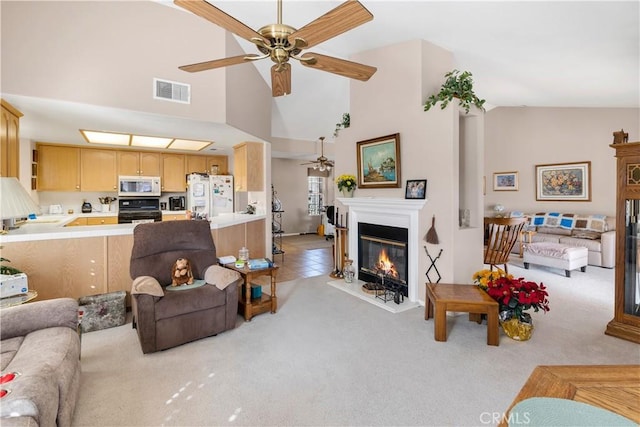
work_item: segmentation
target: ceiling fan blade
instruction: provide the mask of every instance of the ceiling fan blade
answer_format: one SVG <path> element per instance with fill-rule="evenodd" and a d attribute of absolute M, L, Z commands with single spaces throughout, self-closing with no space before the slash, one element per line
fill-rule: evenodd
<path fill-rule="evenodd" d="M 208 61 L 204 62 L 181 66 L 178 68 L 184 71 L 191 72 L 196 72 L 219 68 L 227 66 L 234 65 L 246 62 L 250 62 L 250 58 L 256 58 L 260 55 L 250 54 L 246 54 L 244 55 L 237 56 L 221 59 Z"/>
<path fill-rule="evenodd" d="M 260 34 L 236 19 L 207 2 L 203 0 L 174 0 L 175 4 L 213 23 L 249 41 L 255 37 L 265 40 Z"/>
<path fill-rule="evenodd" d="M 278 65 L 278 64 L 271 66 L 272 90 L 272 96 L 275 97 L 291 94 L 291 66 L 287 63 Z"/>
<path fill-rule="evenodd" d="M 307 43 L 300 46 L 302 48 L 308 48 L 323 42 L 369 21 L 373 19 L 373 15 L 357 0 L 349 0 L 330 11 L 291 34 L 288 39 L 293 45 L 296 39 L 302 39 Z"/>
<path fill-rule="evenodd" d="M 320 54 L 308 52 L 301 56 L 302 59 L 301 64 L 305 66 L 340 75 L 346 77 L 364 81 L 366 81 L 377 71 L 376 67 L 366 65 L 346 60 Z M 316 60 L 309 60 L 312 58 Z"/>

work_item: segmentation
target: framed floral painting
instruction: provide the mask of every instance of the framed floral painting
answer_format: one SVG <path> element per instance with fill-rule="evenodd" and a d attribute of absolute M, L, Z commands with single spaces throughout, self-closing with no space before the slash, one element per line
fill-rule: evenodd
<path fill-rule="evenodd" d="M 550 164 L 536 165 L 536 200 L 541 201 L 591 201 L 591 190 L 590 161 L 558 164 Z"/>
<path fill-rule="evenodd" d="M 357 142 L 358 188 L 401 188 L 400 163 L 400 138 L 398 133 L 364 141 Z"/>

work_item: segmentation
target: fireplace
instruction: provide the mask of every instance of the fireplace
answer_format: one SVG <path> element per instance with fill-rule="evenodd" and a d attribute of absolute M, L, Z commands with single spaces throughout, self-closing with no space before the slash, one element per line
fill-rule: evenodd
<path fill-rule="evenodd" d="M 368 283 L 383 284 L 388 289 L 400 291 L 404 296 L 408 298 L 408 287 L 407 283 L 408 277 L 408 229 L 406 228 L 367 223 L 358 223 L 358 279 Z"/>
<path fill-rule="evenodd" d="M 402 310 L 412 306 L 416 307 L 419 300 L 419 253 L 421 249 L 420 245 L 419 214 L 426 203 L 426 199 L 403 199 L 395 198 L 358 197 L 354 198 L 339 198 L 338 201 L 349 208 L 347 225 L 349 230 L 348 237 L 349 256 L 354 262 L 354 267 L 359 277 L 360 267 L 360 259 L 359 234 L 358 229 L 360 223 L 372 224 L 394 228 L 399 228 L 407 230 L 404 239 L 393 237 L 387 239 L 397 241 L 406 240 L 406 249 L 404 271 L 407 293 L 409 303 L 397 305 L 382 302 L 378 305 L 379 299 L 363 292 L 353 293 L 358 297 L 393 312 L 395 307 L 401 307 Z M 358 288 L 361 288 L 363 279 L 359 279 Z M 404 267 L 395 266 L 398 270 Z"/>

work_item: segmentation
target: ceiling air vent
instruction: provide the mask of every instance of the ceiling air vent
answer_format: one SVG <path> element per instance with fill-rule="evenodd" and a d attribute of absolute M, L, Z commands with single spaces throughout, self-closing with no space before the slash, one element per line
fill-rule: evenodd
<path fill-rule="evenodd" d="M 159 99 L 190 104 L 190 85 L 188 84 L 154 78 L 154 99 Z"/>

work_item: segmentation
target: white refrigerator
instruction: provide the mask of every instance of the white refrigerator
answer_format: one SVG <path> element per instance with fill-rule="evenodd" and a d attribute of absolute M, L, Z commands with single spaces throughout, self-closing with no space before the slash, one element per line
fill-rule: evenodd
<path fill-rule="evenodd" d="M 229 175 L 212 175 L 193 173 L 187 176 L 187 204 L 186 208 L 192 212 L 192 217 L 196 219 L 207 219 L 225 213 L 234 213 L 234 199 L 233 176 Z"/>
<path fill-rule="evenodd" d="M 209 175 L 209 182 L 210 216 L 217 216 L 223 213 L 234 213 L 234 195 L 233 176 L 229 175 Z"/>

